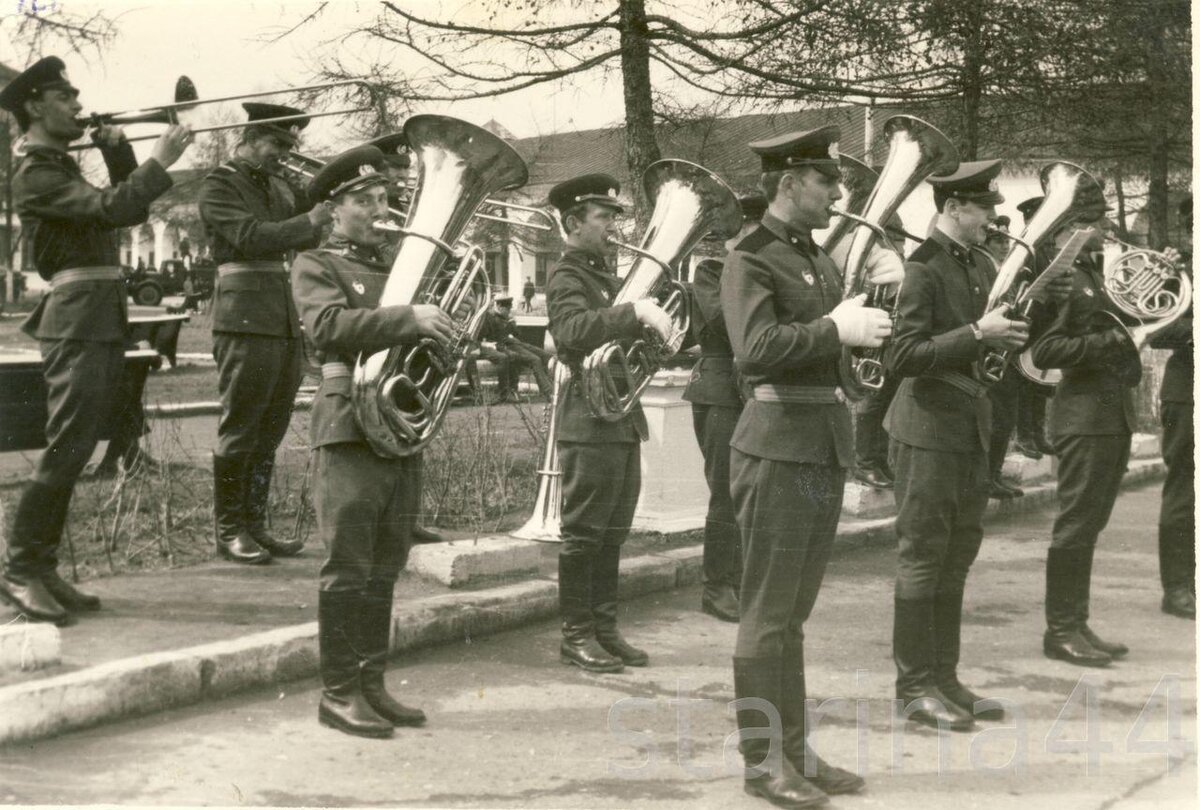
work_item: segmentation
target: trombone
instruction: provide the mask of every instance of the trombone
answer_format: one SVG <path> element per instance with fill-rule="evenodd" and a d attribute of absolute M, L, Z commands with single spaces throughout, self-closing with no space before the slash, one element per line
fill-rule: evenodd
<path fill-rule="evenodd" d="M 180 114 L 191 110 L 199 106 L 292 93 L 310 92 L 340 87 L 357 86 L 372 94 L 374 90 L 365 79 L 350 79 L 298 87 L 233 95 L 211 99 L 199 99 L 194 83 L 186 76 L 180 76 L 176 83 L 175 99 L 173 103 L 137 110 L 88 114 L 75 119 L 80 126 L 123 125 L 147 123 L 171 124 L 178 123 Z M 211 132 L 311 118 L 353 114 L 372 110 L 374 106 L 366 105 L 335 110 L 275 117 L 264 119 L 211 125 L 194 128 L 193 133 Z M 158 135 L 144 135 L 125 139 L 127 143 L 155 139 Z M 92 148 L 97 144 L 79 144 L 69 148 L 75 150 Z"/>

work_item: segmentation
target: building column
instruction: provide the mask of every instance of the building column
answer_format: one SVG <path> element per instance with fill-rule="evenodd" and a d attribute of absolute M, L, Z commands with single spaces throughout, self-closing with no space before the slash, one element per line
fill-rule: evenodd
<path fill-rule="evenodd" d="M 129 266 L 136 268 L 140 254 L 141 230 L 142 225 L 138 225 L 129 229 L 130 243 Z"/>
<path fill-rule="evenodd" d="M 168 227 L 167 223 L 162 221 L 154 220 L 149 223 L 152 228 L 154 236 L 154 256 L 156 264 L 160 266 L 164 259 L 170 258 L 166 253 L 165 247 L 167 226 Z"/>
<path fill-rule="evenodd" d="M 523 253 L 513 241 L 509 241 L 507 245 L 508 269 L 508 294 L 512 296 L 515 303 L 521 301 L 525 275 L 524 258 Z M 516 306 L 513 311 L 517 311 Z"/>

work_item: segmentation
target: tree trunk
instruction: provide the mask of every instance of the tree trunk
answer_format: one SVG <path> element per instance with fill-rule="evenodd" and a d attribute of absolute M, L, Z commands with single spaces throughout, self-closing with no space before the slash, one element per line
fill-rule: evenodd
<path fill-rule="evenodd" d="M 1169 217 L 1168 188 L 1169 154 L 1169 112 L 1168 108 L 1166 54 L 1164 30 L 1165 21 L 1159 16 L 1145 21 L 1148 25 L 1145 47 L 1150 123 L 1148 138 L 1149 190 L 1146 210 L 1148 217 L 1148 247 L 1159 251 L 1167 244 Z"/>
<path fill-rule="evenodd" d="M 634 201 L 634 215 L 638 233 L 643 232 L 649 220 L 651 209 L 641 184 L 642 175 L 648 166 L 660 158 L 654 128 L 654 114 L 652 102 L 648 37 L 644 0 L 619 0 L 621 59 L 626 120 L 625 143 L 625 155 L 630 177 L 630 186 L 627 190 Z"/>
<path fill-rule="evenodd" d="M 1123 177 L 1118 168 L 1114 173 L 1113 177 L 1114 183 L 1114 187 L 1117 200 L 1117 218 L 1118 236 L 1123 240 L 1128 241 L 1129 237 L 1127 226 L 1127 219 L 1126 200 L 1123 185 Z"/>
<path fill-rule="evenodd" d="M 971 29 L 964 38 L 962 77 L 962 100 L 961 104 L 962 140 L 960 156 L 963 161 L 977 160 L 979 145 L 979 121 L 983 91 L 982 68 L 984 57 L 979 28 L 983 21 L 981 14 L 973 14 L 968 17 L 971 24 Z"/>

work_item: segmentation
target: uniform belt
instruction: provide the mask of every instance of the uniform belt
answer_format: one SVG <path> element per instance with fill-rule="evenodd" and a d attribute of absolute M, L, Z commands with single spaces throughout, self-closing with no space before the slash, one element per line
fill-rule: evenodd
<path fill-rule="evenodd" d="M 841 404 L 846 402 L 846 397 L 841 387 L 765 384 L 754 385 L 752 391 L 752 398 L 757 401 L 793 404 Z"/>
<path fill-rule="evenodd" d="M 321 375 L 323 380 L 327 380 L 344 377 L 352 377 L 352 371 L 349 365 L 345 363 L 334 361 L 321 364 Z"/>
<path fill-rule="evenodd" d="M 988 386 L 963 373 L 945 370 L 923 374 L 922 377 L 943 382 L 965 393 L 972 398 L 981 398 L 986 396 L 988 392 Z"/>
<path fill-rule="evenodd" d="M 218 268 L 218 276 L 223 276 L 246 273 L 256 273 L 287 274 L 287 270 L 281 261 L 250 261 L 248 262 L 231 262 L 221 264 Z"/>
<path fill-rule="evenodd" d="M 57 271 L 49 280 L 49 286 L 53 289 L 69 283 L 91 281 L 121 281 L 121 273 L 118 267 L 81 267 Z"/>

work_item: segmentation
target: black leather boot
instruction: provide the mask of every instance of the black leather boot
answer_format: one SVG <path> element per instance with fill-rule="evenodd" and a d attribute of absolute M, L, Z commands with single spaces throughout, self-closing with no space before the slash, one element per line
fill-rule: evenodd
<path fill-rule="evenodd" d="M 733 658 L 735 695 L 739 702 L 736 715 L 740 738 L 739 748 L 745 762 L 744 789 L 747 794 L 764 799 L 781 807 L 804 808 L 821 806 L 828 802 L 827 795 L 799 773 L 785 752 L 782 731 L 784 727 L 782 687 L 783 669 L 780 659 Z M 763 735 L 764 728 L 780 723 L 781 735 L 777 737 L 770 733 Z M 764 706 L 746 705 L 763 701 L 774 716 L 764 716 Z"/>
<path fill-rule="evenodd" d="M 897 669 L 896 692 L 904 716 L 911 721 L 935 728 L 956 731 L 968 731 L 974 727 L 974 720 L 971 714 L 946 696 L 937 686 L 934 678 L 935 632 L 933 599 L 903 599 L 896 597 L 895 602 L 893 653 Z"/>
<path fill-rule="evenodd" d="M 214 507 L 217 549 L 220 556 L 231 561 L 247 564 L 263 564 L 270 561 L 271 555 L 256 542 L 246 529 L 245 523 L 247 459 L 241 456 L 224 457 L 213 454 L 214 482 Z"/>
<path fill-rule="evenodd" d="M 997 701 L 981 697 L 961 684 L 957 676 L 957 667 L 960 657 L 963 591 L 937 593 L 934 600 L 935 682 L 943 695 L 978 720 L 1001 721 L 1005 718 L 1004 710 Z"/>
<path fill-rule="evenodd" d="M 1161 608 L 1164 613 L 1185 619 L 1196 620 L 1196 605 L 1195 596 L 1188 587 L 1173 587 L 1165 592 L 1162 599 Z"/>
<path fill-rule="evenodd" d="M 359 634 L 357 628 L 362 621 L 362 599 L 360 593 L 320 591 L 318 606 L 318 635 L 320 654 L 320 671 L 324 688 L 319 706 L 318 719 L 321 724 L 353 735 L 371 738 L 385 738 L 393 735 L 393 725 L 378 714 L 365 698 L 361 688 L 360 653 L 355 647 Z"/>
<path fill-rule="evenodd" d="M 289 557 L 298 555 L 304 547 L 303 540 L 279 540 L 269 533 L 267 526 L 271 479 L 273 473 L 274 457 L 253 457 L 247 469 L 245 503 L 245 529 L 258 545 L 265 549 L 273 556 Z"/>
<path fill-rule="evenodd" d="M 1076 597 L 1077 601 L 1076 613 L 1078 618 L 1081 635 L 1096 649 L 1108 655 L 1114 660 L 1118 660 L 1128 656 L 1129 648 L 1122 643 L 1105 641 L 1098 636 L 1090 627 L 1088 622 L 1090 611 L 1090 586 L 1094 557 L 1094 547 L 1080 554 L 1083 571 L 1079 574 L 1080 582 Z"/>
<path fill-rule="evenodd" d="M 856 774 L 829 764 L 816 754 L 807 743 L 807 726 L 806 685 L 803 646 L 803 635 L 790 637 L 785 643 L 781 674 L 780 706 L 784 754 L 799 775 L 827 795 L 839 795 L 855 793 L 863 789 L 865 781 Z"/>
<path fill-rule="evenodd" d="M 623 671 L 624 666 L 621 660 L 609 654 L 596 639 L 591 601 L 593 554 L 589 553 L 559 553 L 559 595 L 563 637 L 560 647 L 560 658 L 563 663 L 575 665 L 587 671 L 601 673 L 613 673 Z"/>
<path fill-rule="evenodd" d="M 8 574 L 0 575 L 0 600 L 10 605 L 30 621 L 47 622 L 62 626 L 70 623 L 70 614 L 52 595 L 39 578 L 17 579 Z"/>
<path fill-rule="evenodd" d="M 705 583 L 702 592 L 701 608 L 702 612 L 726 622 L 737 623 L 740 617 L 740 606 L 737 594 L 733 585 L 720 583 L 714 584 Z"/>
<path fill-rule="evenodd" d="M 426 715 L 422 710 L 406 706 L 395 700 L 386 690 L 385 679 L 386 664 L 388 660 L 393 600 L 393 583 L 371 583 L 363 597 L 359 626 L 360 630 L 360 647 L 363 658 L 361 669 L 361 685 L 362 693 L 368 704 L 383 718 L 396 726 L 422 726 L 426 721 Z"/>
<path fill-rule="evenodd" d="M 591 603 L 596 639 L 606 652 L 620 659 L 625 666 L 642 667 L 648 666 L 649 658 L 646 652 L 628 644 L 617 628 L 620 546 L 601 546 L 595 555 L 592 573 L 592 584 Z"/>
<path fill-rule="evenodd" d="M 433 544 L 445 542 L 445 538 L 440 534 L 428 528 L 416 524 L 411 531 L 413 544 Z"/>
<path fill-rule="evenodd" d="M 1046 657 L 1082 666 L 1097 667 L 1107 666 L 1112 660 L 1111 656 L 1093 646 L 1081 632 L 1082 621 L 1078 612 L 1081 576 L 1087 572 L 1084 568 L 1085 563 L 1079 551 L 1071 549 L 1057 549 L 1052 547 L 1047 555 L 1045 608 L 1047 628 L 1044 635 L 1043 648 Z"/>
<path fill-rule="evenodd" d="M 41 577 L 41 582 L 56 601 L 69 611 L 96 611 L 101 609 L 101 600 L 97 596 L 81 591 L 72 584 L 61 577 L 55 569 Z"/>
<path fill-rule="evenodd" d="M 740 579 L 740 540 L 736 525 L 730 526 L 716 520 L 706 520 L 703 554 L 703 586 L 701 602 L 701 611 L 723 621 L 735 623 L 739 621 L 740 609 L 736 587 Z"/>
<path fill-rule="evenodd" d="M 10 605 L 29 620 L 66 625 L 70 620 L 68 612 L 53 596 L 41 581 L 41 576 L 45 571 L 53 569 L 56 561 L 55 548 L 61 533 L 61 525 L 58 521 L 59 505 L 63 500 L 62 489 L 31 481 L 23 490 L 13 513 L 7 544 L 4 575 L 0 575 L 0 600 Z M 70 490 L 66 490 L 66 502 L 69 503 Z"/>

